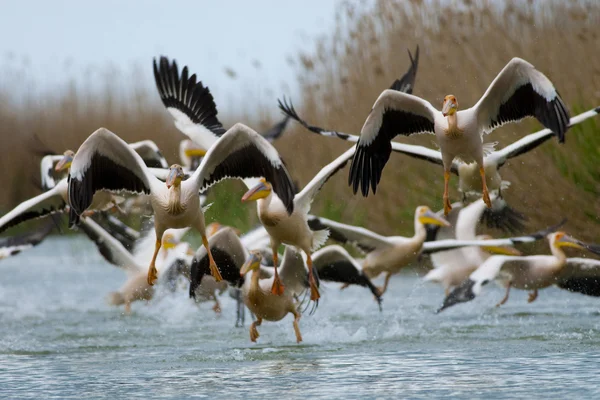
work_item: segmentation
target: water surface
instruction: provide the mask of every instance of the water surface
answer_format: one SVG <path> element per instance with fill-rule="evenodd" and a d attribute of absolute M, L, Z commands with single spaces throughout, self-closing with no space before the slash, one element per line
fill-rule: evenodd
<path fill-rule="evenodd" d="M 411 272 L 392 279 L 380 313 L 369 291 L 361 288 L 338 289 L 336 285 L 325 285 L 320 306 L 314 316 L 304 315 L 300 323 L 304 343 L 296 345 L 291 316 L 278 323 L 263 322 L 258 343 L 251 343 L 248 335 L 249 315 L 244 328 L 235 328 L 235 302 L 225 294 L 222 298 L 223 314 L 216 316 L 208 303 L 195 306 L 187 297 L 186 291 L 160 296 L 147 305 L 135 302 L 132 316 L 122 315 L 122 310 L 106 305 L 106 294 L 121 287 L 126 273 L 105 263 L 91 244 L 83 238 L 51 238 L 27 253 L 0 262 L 0 397 L 7 398 L 286 398 L 524 398 L 591 398 L 600 396 L 598 376 L 600 369 L 600 300 L 555 289 L 542 290 L 536 303 L 526 304 L 527 294 L 513 289 L 509 302 L 499 309 L 493 306 L 503 295 L 503 290 L 489 285 L 481 297 L 470 303 L 457 306 L 437 316 L 434 312 L 444 298 L 441 287 L 424 283 Z"/>

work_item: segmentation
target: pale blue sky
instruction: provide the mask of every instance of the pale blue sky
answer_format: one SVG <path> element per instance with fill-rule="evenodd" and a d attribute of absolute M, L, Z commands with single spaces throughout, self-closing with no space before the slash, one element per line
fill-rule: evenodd
<path fill-rule="evenodd" d="M 16 0 L 2 2 L 0 17 L 0 69 L 21 70 L 37 89 L 53 90 L 75 76 L 82 85 L 84 73 L 89 76 L 86 81 L 101 86 L 107 75 L 94 73 L 94 69 L 112 65 L 130 75 L 136 65 L 144 75 L 139 78 L 154 86 L 151 69 L 151 61 L 154 56 L 165 55 L 177 59 L 180 65 L 186 64 L 209 86 L 221 103 L 238 104 L 234 99 L 240 86 L 254 88 L 262 98 L 271 89 L 275 97 L 286 91 L 282 83 L 288 81 L 293 91 L 295 83 L 295 73 L 286 60 L 289 56 L 296 56 L 300 49 L 311 50 L 317 37 L 330 31 L 334 25 L 335 9 L 340 0 L 310 0 L 294 1 L 258 0 L 180 1 L 162 0 L 128 1 L 119 0 L 77 1 Z M 237 72 L 237 79 L 231 80 L 224 71 L 227 66 Z M 0 79 L 12 79 L 10 74 L 0 74 Z M 260 70 L 253 66 L 254 59 L 260 62 Z"/>

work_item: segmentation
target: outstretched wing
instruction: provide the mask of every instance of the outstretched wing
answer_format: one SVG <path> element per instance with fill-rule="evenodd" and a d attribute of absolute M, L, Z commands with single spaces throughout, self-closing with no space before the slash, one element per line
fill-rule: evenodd
<path fill-rule="evenodd" d="M 71 208 L 78 216 L 91 205 L 94 193 L 100 190 L 106 190 L 115 192 L 124 191 L 140 194 L 150 194 L 152 185 L 161 182 L 150 174 L 141 157 L 119 137 L 105 128 L 99 128 L 87 138 L 78 150 L 72 162 L 69 176 L 68 197 Z"/>
<path fill-rule="evenodd" d="M 176 127 L 193 141 L 207 150 L 226 132 L 217 116 L 217 110 L 213 97 L 208 88 L 203 85 L 201 81 L 196 81 L 196 74 L 188 76 L 188 67 L 184 67 L 180 77 L 177 64 L 174 59 L 171 64 L 166 57 L 161 56 L 159 65 L 153 60 L 154 77 L 159 94 L 163 103 L 174 119 Z"/>
<path fill-rule="evenodd" d="M 310 182 L 296 195 L 294 200 L 295 206 L 306 214 L 310 211 L 310 207 L 317 194 L 328 180 L 339 171 L 344 168 L 354 153 L 356 146 L 352 146 L 352 147 L 320 170 Z"/>
<path fill-rule="evenodd" d="M 394 244 L 384 236 L 380 235 L 365 228 L 341 223 L 320 217 L 308 215 L 308 224 L 312 231 L 328 229 L 330 233 L 329 238 L 344 244 L 350 244 L 367 253 L 378 249 L 389 248 Z"/>
<path fill-rule="evenodd" d="M 348 182 L 352 187 L 355 194 L 360 186 L 363 195 L 367 196 L 369 192 L 369 186 L 375 194 L 384 167 L 388 160 L 392 150 L 391 141 L 397 135 L 407 136 L 422 133 L 435 133 L 434 128 L 435 117 L 438 112 L 430 103 L 418 97 L 388 89 L 382 92 L 373 107 L 362 128 L 359 142 L 351 164 Z"/>
<path fill-rule="evenodd" d="M 240 179 L 264 177 L 272 186 L 274 191 L 286 207 L 289 214 L 293 211 L 295 194 L 293 182 L 283 162 L 275 148 L 259 134 L 241 123 L 237 123 L 231 128 L 210 148 L 199 167 L 190 178 L 197 182 L 201 191 L 223 179 L 230 178 L 236 178 Z"/>
<path fill-rule="evenodd" d="M 520 58 L 513 58 L 501 71 L 488 88 L 483 96 L 473 108 L 477 115 L 477 120 L 482 131 L 488 133 L 506 123 L 519 121 L 527 117 L 535 117 L 547 128 L 551 129 L 558 137 L 560 143 L 564 142 L 564 136 L 569 124 L 569 113 L 564 103 L 551 81 L 531 64 Z"/>
<path fill-rule="evenodd" d="M 544 129 L 538 132 L 530 134 L 520 139 L 500 150 L 493 152 L 487 157 L 499 167 L 503 166 L 509 158 L 513 158 L 526 153 L 534 149 L 545 142 L 553 136 L 554 136 L 554 132 L 549 129 Z M 587 111 L 570 119 L 568 127 L 571 127 L 580 123 L 592 117 L 597 116 L 600 112 L 600 107 L 596 107 L 595 109 Z"/>
<path fill-rule="evenodd" d="M 51 189 L 35 197 L 21 203 L 12 210 L 0 218 L 0 233 L 12 227 L 29 220 L 43 217 L 52 214 L 62 212 L 66 209 L 67 204 L 65 201 L 67 189 L 67 181 L 66 177 Z"/>

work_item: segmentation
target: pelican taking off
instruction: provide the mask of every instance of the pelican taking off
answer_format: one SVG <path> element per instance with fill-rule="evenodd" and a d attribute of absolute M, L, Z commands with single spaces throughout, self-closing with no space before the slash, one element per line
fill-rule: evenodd
<path fill-rule="evenodd" d="M 355 193 L 360 189 L 363 195 L 367 196 L 371 188 L 375 194 L 384 167 L 388 160 L 392 149 L 391 140 L 399 134 L 407 136 L 420 133 L 430 133 L 435 135 L 442 154 L 442 161 L 444 168 L 444 212 L 447 216 L 451 208 L 448 193 L 448 184 L 453 160 L 458 157 L 465 162 L 474 162 L 478 165 L 481 178 L 483 198 L 487 205 L 491 207 L 485 174 L 483 135 L 508 122 L 515 122 L 527 117 L 534 117 L 558 136 L 559 142 L 563 142 L 569 121 L 569 113 L 558 93 L 549 79 L 527 62 L 519 58 L 513 58 L 496 77 L 478 103 L 470 109 L 458 111 L 458 102 L 455 96 L 447 95 L 444 99 L 441 112 L 437 110 L 428 102 L 418 97 L 392 90 L 385 90 L 376 101 L 362 128 L 356 152 L 352 161 L 348 180 Z"/>
<path fill-rule="evenodd" d="M 596 254 L 600 254 L 600 247 L 596 245 L 586 244 L 562 232 L 555 232 L 547 235 L 552 255 L 514 256 L 491 256 L 460 285 L 447 296 L 438 312 L 458 303 L 470 301 L 480 294 L 483 286 L 494 280 L 500 280 L 506 288 L 506 293 L 504 297 L 496 306 L 502 305 L 508 300 L 510 288 L 513 287 L 524 290 L 530 290 L 528 302 L 532 302 L 537 298 L 539 289 L 547 288 L 552 285 L 557 285 L 571 291 L 578 291 L 584 294 L 596 296 L 600 295 L 599 290 L 590 290 L 589 286 L 584 283 L 587 278 L 596 283 L 600 277 L 600 260 L 581 258 L 568 258 L 562 248 L 586 249 Z"/>
<path fill-rule="evenodd" d="M 116 135 L 104 128 L 98 129 L 82 144 L 73 160 L 69 177 L 69 201 L 73 211 L 79 214 L 88 207 L 95 192 L 99 190 L 124 191 L 150 195 L 150 200 L 155 216 L 155 224 L 156 238 L 155 249 L 148 271 L 148 283 L 153 284 L 157 277 L 155 262 L 160 249 L 162 236 L 167 228 L 195 227 L 202 236 L 203 245 L 208 248 L 203 210 L 200 205 L 200 191 L 225 178 L 237 178 L 264 177 L 269 181 L 282 200 L 287 212 L 291 213 L 293 209 L 293 187 L 287 171 L 276 150 L 260 135 L 244 125 L 236 124 L 219 139 L 208 152 L 199 167 L 188 180 L 182 181 L 184 175 L 182 167 L 178 165 L 172 165 L 165 185 L 153 175 L 149 171 L 138 154 Z M 217 281 L 222 279 L 209 251 L 211 272 Z"/>
<path fill-rule="evenodd" d="M 313 262 L 311 254 L 324 244 L 329 234 L 327 230 L 314 231 L 309 228 L 307 220 L 311 205 L 316 195 L 331 176 L 344 167 L 354 153 L 355 145 L 321 170 L 293 199 L 294 209 L 291 214 L 287 213 L 282 201 L 273 190 L 270 183 L 264 180 L 261 181 L 244 194 L 242 201 L 257 200 L 257 207 L 259 219 L 270 236 L 274 262 L 276 267 L 278 261 L 277 248 L 283 243 L 297 247 L 303 251 L 307 257 L 308 273 L 311 290 L 311 300 L 316 301 L 320 297 L 313 274 Z M 279 279 L 277 270 L 275 270 L 274 285 L 272 289 L 274 294 L 282 294 L 284 289 Z M 294 185 L 290 180 L 289 184 Z"/>

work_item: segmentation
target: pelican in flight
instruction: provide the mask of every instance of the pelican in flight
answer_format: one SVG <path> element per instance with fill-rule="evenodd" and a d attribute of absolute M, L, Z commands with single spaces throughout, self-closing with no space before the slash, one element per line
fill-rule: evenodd
<path fill-rule="evenodd" d="M 417 260 L 418 256 L 422 250 L 424 245 L 430 246 L 432 242 L 425 243 L 426 235 L 425 223 L 444 226 L 449 226 L 448 221 L 433 212 L 426 206 L 421 206 L 416 208 L 414 220 L 415 233 L 412 238 L 398 236 L 392 237 L 385 237 L 361 227 L 356 227 L 336 222 L 324 218 L 316 217 L 310 219 L 309 224 L 312 228 L 328 228 L 331 233 L 331 238 L 342 243 L 350 243 L 367 254 L 362 266 L 364 274 L 371 279 L 375 278 L 382 273 L 386 274 L 384 286 L 379 289 L 379 294 L 383 295 L 387 289 L 388 283 L 392 275 L 397 273 L 404 267 Z"/>
<path fill-rule="evenodd" d="M 499 280 L 506 288 L 506 295 L 496 306 L 504 304 L 508 299 L 511 287 L 530 291 L 528 300 L 529 304 L 537 299 L 539 290 L 553 285 L 592 296 L 600 296 L 598 286 L 600 275 L 600 260 L 584 258 L 568 258 L 563 249 L 572 248 L 588 250 L 595 254 L 600 254 L 600 246 L 584 243 L 570 236 L 564 232 L 555 232 L 547 235 L 552 255 L 514 256 L 491 256 L 478 268 L 458 287 L 447 296 L 438 312 L 458 303 L 470 301 L 480 294 L 483 286 L 492 281 Z"/>
<path fill-rule="evenodd" d="M 526 153 L 536 148 L 555 135 L 551 129 L 544 129 L 537 132 L 530 134 L 499 150 L 494 149 L 496 143 L 484 144 L 489 151 L 483 158 L 483 163 L 486 179 L 486 183 L 489 193 L 497 192 L 501 195 L 503 190 L 509 186 L 510 182 L 502 180 L 500 169 L 508 160 Z M 458 190 L 462 193 L 464 202 L 471 195 L 482 194 L 482 182 L 477 163 L 466 163 L 459 159 L 454 159 L 450 166 L 450 172 L 458 176 L 459 180 Z M 300 118 L 291 103 L 285 100 L 279 102 L 279 106 L 282 111 L 310 131 L 326 137 L 334 137 L 354 143 L 359 142 L 360 136 L 330 130 L 312 125 Z M 443 159 L 440 151 L 417 145 L 406 144 L 391 141 L 391 148 L 392 152 L 404 154 L 419 159 L 425 160 L 443 167 Z M 570 118 L 568 127 L 572 127 L 600 114 L 600 106 Z"/>
<path fill-rule="evenodd" d="M 448 195 L 448 185 L 453 160 L 458 157 L 464 162 L 475 162 L 478 168 L 484 201 L 491 208 L 485 173 L 483 135 L 508 122 L 515 122 L 527 117 L 534 117 L 558 136 L 559 142 L 563 142 L 569 121 L 569 112 L 550 80 L 526 61 L 514 57 L 502 70 L 476 105 L 468 110 L 458 111 L 458 102 L 455 96 L 449 95 L 444 98 L 441 113 L 428 102 L 418 97 L 392 90 L 384 90 L 375 103 L 363 126 L 349 174 L 349 183 L 356 194 L 360 186 L 363 195 L 367 197 L 370 187 L 375 194 L 383 170 L 392 150 L 391 140 L 398 134 L 407 136 L 420 133 L 434 133 L 441 150 L 444 173 L 444 212 L 446 216 L 451 208 Z"/>
<path fill-rule="evenodd" d="M 301 342 L 302 338 L 298 324 L 300 313 L 296 306 L 295 296 L 299 296 L 309 287 L 306 267 L 301 255 L 291 247 L 286 246 L 282 262 L 278 269 L 280 278 L 285 288 L 282 294 L 273 294 L 271 290 L 274 278 L 274 269 L 261 266 L 262 257 L 260 252 L 248 252 L 244 247 L 235 230 L 229 227 L 223 227 L 209 240 L 210 247 L 219 261 L 223 276 L 232 286 L 241 288 L 243 303 L 256 315 L 257 319 L 250 328 L 250 338 L 254 343 L 259 335 L 256 327 L 260 325 L 263 320 L 278 321 L 282 319 L 290 312 L 294 315 L 294 326 L 297 342 Z M 201 287 L 202 279 L 208 272 L 207 251 L 201 247 L 197 252 L 192 263 L 191 272 L 190 297 L 196 298 Z"/>
<path fill-rule="evenodd" d="M 260 221 L 270 236 L 274 263 L 278 266 L 278 257 L 277 250 L 280 244 L 292 245 L 302 250 L 307 258 L 309 281 L 311 288 L 311 300 L 315 301 L 319 299 L 319 293 L 313 273 L 313 262 L 311 254 L 323 245 L 327 240 L 329 233 L 326 229 L 314 231 L 309 228 L 307 221 L 312 202 L 320 190 L 330 177 L 343 168 L 354 154 L 355 145 L 324 167 L 300 192 L 295 195 L 293 200 L 294 208 L 291 214 L 287 213 L 282 201 L 273 190 L 271 184 L 263 179 L 253 186 L 248 181 L 244 182 L 251 187 L 242 197 L 242 201 L 257 201 L 257 210 Z M 276 268 L 272 287 L 273 294 L 282 294 L 284 289 Z M 292 180 L 288 184 L 293 185 Z"/>
<path fill-rule="evenodd" d="M 137 260 L 136 253 L 132 254 L 114 237 L 91 218 L 87 217 L 81 220 L 80 228 L 95 244 L 102 256 L 110 263 L 125 270 L 128 274 L 128 278 L 119 291 L 110 293 L 108 299 L 109 303 L 116 306 L 125 305 L 125 314 L 131 314 L 131 304 L 136 301 L 151 300 L 154 295 L 154 287 L 148 284 L 145 266 Z M 182 242 L 172 247 L 169 251 L 169 256 L 159 261 L 159 268 L 166 271 L 176 267 L 181 263 L 190 263 L 194 254 L 188 243 Z"/>
<path fill-rule="evenodd" d="M 446 219 L 430 210 L 428 206 L 420 206 L 416 208 L 414 220 L 415 232 L 413 237 L 392 236 L 388 237 L 377 234 L 364 228 L 336 222 L 320 217 L 310 216 L 309 225 L 312 229 L 328 228 L 332 239 L 345 244 L 350 244 L 367 255 L 362 263 L 362 270 L 372 280 L 384 272 L 386 275 L 384 286 L 380 289 L 380 294 L 385 293 L 391 276 L 400 272 L 401 269 L 417 261 L 421 254 L 430 254 L 470 246 L 483 246 L 489 250 L 504 246 L 512 246 L 516 244 L 531 242 L 555 228 L 550 228 L 530 235 L 498 239 L 480 240 L 462 240 L 450 239 L 425 242 L 427 234 L 425 224 L 439 225 L 445 227 L 450 225 Z"/>
<path fill-rule="evenodd" d="M 267 179 L 281 198 L 287 212 L 293 212 L 293 187 L 287 171 L 276 150 L 260 135 L 246 126 L 238 123 L 225 133 L 210 149 L 198 168 L 189 179 L 183 181 L 184 175 L 183 168 L 179 165 L 175 164 L 170 167 L 166 183 L 162 182 L 152 175 L 139 156 L 119 137 L 105 128 L 98 129 L 82 144 L 73 160 L 69 177 L 69 202 L 73 211 L 80 215 L 90 204 L 93 195 L 97 190 L 124 191 L 149 195 L 154 214 L 156 238 L 155 249 L 148 271 L 148 283 L 152 284 L 157 278 L 155 263 L 161 244 L 162 236 L 167 228 L 176 228 L 193 227 L 200 232 L 204 247 L 208 246 L 205 228 L 204 214 L 200 204 L 199 192 L 225 178 L 240 178 L 263 177 Z M 209 250 L 211 272 L 217 281 L 221 281 L 221 276 Z"/>

